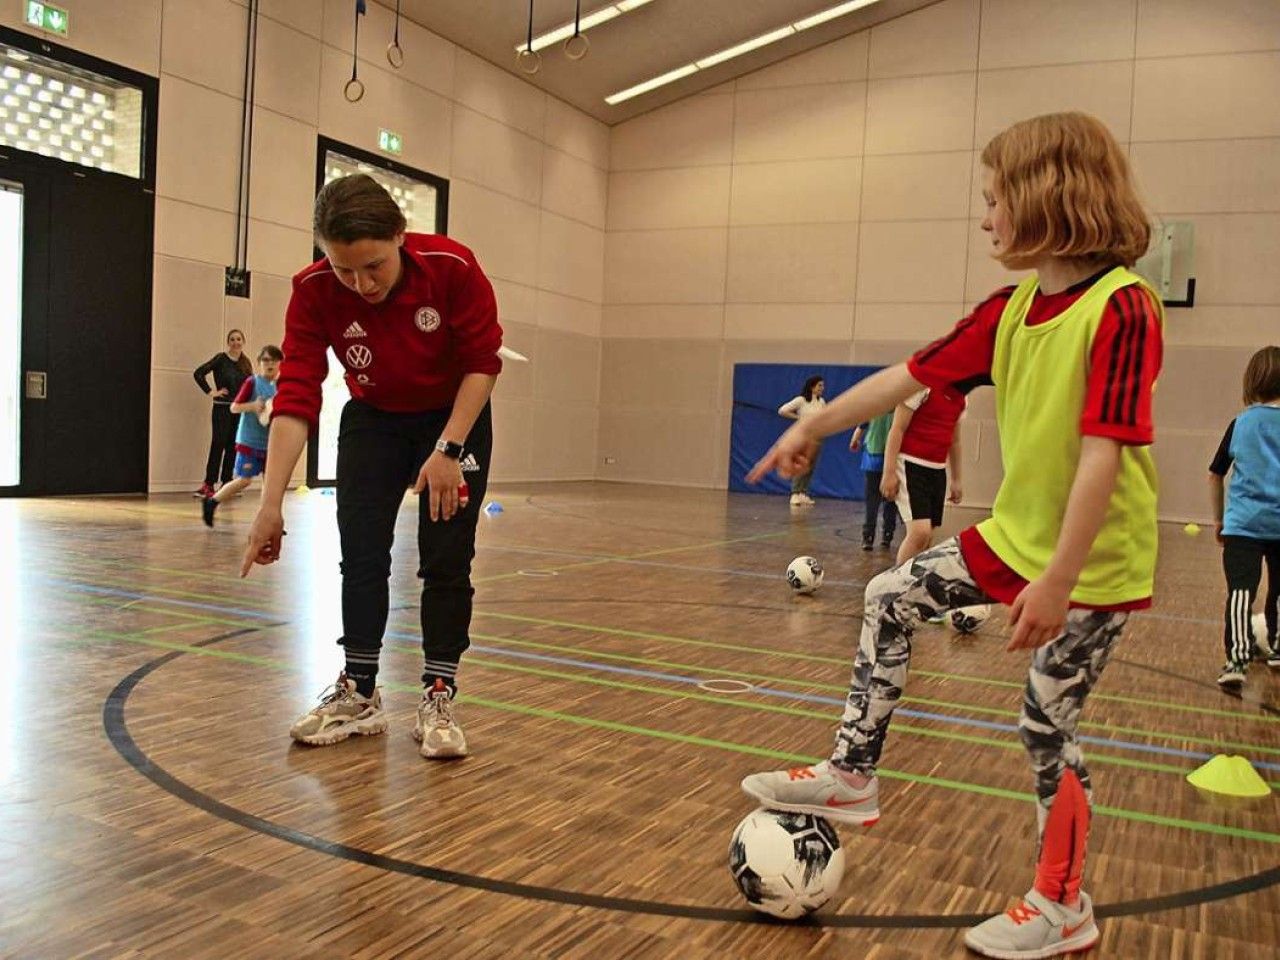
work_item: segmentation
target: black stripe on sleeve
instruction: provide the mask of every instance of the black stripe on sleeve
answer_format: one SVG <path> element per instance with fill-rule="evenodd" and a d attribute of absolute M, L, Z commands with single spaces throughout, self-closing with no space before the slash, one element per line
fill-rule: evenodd
<path fill-rule="evenodd" d="M 966 317 L 960 320 L 951 331 L 924 348 L 915 355 L 915 362 L 922 366 L 957 339 L 976 322 L 978 315 L 986 305 L 992 301 L 1000 300 L 1007 302 L 1011 297 L 1016 287 L 1010 286 L 999 291 L 982 304 Z"/>
<path fill-rule="evenodd" d="M 1125 408 L 1129 387 L 1137 364 L 1134 355 L 1140 318 L 1134 314 L 1132 300 L 1124 295 L 1113 299 L 1118 309 L 1123 311 L 1125 318 L 1123 334 L 1123 345 L 1120 352 L 1121 362 L 1116 382 L 1113 386 L 1113 407 L 1111 413 L 1111 424 L 1125 425 Z"/>
<path fill-rule="evenodd" d="M 1099 421 L 1104 424 L 1113 423 L 1112 409 L 1114 405 L 1115 387 L 1121 364 L 1121 354 L 1127 331 L 1128 316 L 1117 303 L 1117 312 L 1118 316 L 1117 329 L 1113 336 L 1101 408 L 1099 412 Z"/>
<path fill-rule="evenodd" d="M 1149 305 L 1141 288 L 1135 285 L 1125 288 L 1124 292 L 1128 293 L 1133 301 L 1137 340 L 1134 355 L 1133 375 L 1130 383 L 1126 424 L 1132 426 L 1137 423 L 1138 408 L 1144 381 L 1143 369 L 1146 362 L 1145 352 L 1149 317 Z"/>

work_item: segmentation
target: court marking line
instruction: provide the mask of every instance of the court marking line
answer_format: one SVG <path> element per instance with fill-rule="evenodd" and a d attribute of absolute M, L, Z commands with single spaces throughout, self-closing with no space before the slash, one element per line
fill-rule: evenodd
<path fill-rule="evenodd" d="M 754 911 L 641 901 L 572 892 L 490 879 L 409 862 L 320 838 L 241 811 L 189 786 L 152 761 L 131 737 L 124 714 L 128 697 L 146 676 L 182 654 L 174 651 L 143 665 L 121 680 L 103 703 L 102 724 L 112 746 L 134 770 L 171 795 L 220 819 L 316 852 L 421 878 L 531 899 L 635 913 L 720 921 L 765 923 L 771 922 Z M 1138 900 L 1094 906 L 1097 914 L 1102 917 L 1132 915 L 1185 907 L 1241 895 L 1280 883 L 1280 867 L 1206 887 Z M 807 927 L 954 928 L 979 923 L 986 915 L 845 915 L 819 915 L 808 920 Z M 203 641 L 201 646 L 219 642 L 222 636 Z"/>
<path fill-rule="evenodd" d="M 476 608 L 473 612 L 473 618 L 479 616 L 618 636 L 622 636 L 736 652 L 852 667 L 852 658 L 841 658 L 787 651 L 783 651 L 640 631 L 505 613 Z M 1280 717 L 1262 716 L 1195 706 L 1171 702 L 1093 693 L 1089 699 L 1143 706 L 1148 706 L 1272 723 L 1280 723 Z M 976 676 L 918 669 L 911 671 L 916 675 L 1023 690 L 1026 682 L 1015 682 Z"/>
<path fill-rule="evenodd" d="M 468 695 L 459 694 L 460 702 L 489 709 L 564 721 L 572 724 L 728 751 L 757 757 L 808 764 L 820 762 L 820 758 L 746 744 L 640 726 Z M 147 637 L 87 630 L 80 638 L 66 638 L 91 642 L 103 639 L 114 642 L 134 643 L 166 650 L 175 655 L 188 653 L 287 672 L 302 673 L 302 669 L 295 665 L 256 655 L 210 648 L 207 641 L 188 644 Z M 1109 817 L 1197 832 L 1280 844 L 1280 835 L 1201 821 L 1187 820 L 1123 808 L 1094 804 L 1091 810 Z M 1035 804 L 1034 794 L 957 780 L 878 767 L 877 774 L 883 778 Z M 382 681 L 383 689 L 420 696 L 421 685 Z M 235 637 L 257 632 L 255 627 L 235 632 Z"/>
<path fill-rule="evenodd" d="M 1220 625 L 1220 619 L 1194 617 L 1172 614 L 1166 614 L 1151 610 L 1144 610 L 1134 614 L 1135 618 L 1155 619 L 1178 622 Z M 149 507 L 145 510 L 120 504 L 107 503 L 106 506 L 119 512 L 130 513 L 144 517 L 153 512 L 178 517 L 193 516 L 176 508 L 160 507 Z M 669 564 L 646 564 L 652 566 L 666 566 L 676 569 L 693 569 L 735 575 L 773 579 L 773 575 L 765 574 L 755 571 L 742 571 L 729 568 L 709 568 L 701 567 L 693 568 L 683 565 Z M 632 557 L 585 554 L 592 558 L 588 565 L 612 561 L 625 563 L 630 562 L 645 565 L 641 559 L 650 554 L 642 553 Z M 828 579 L 825 584 L 861 587 L 867 584 L 863 581 L 848 581 Z M 793 529 L 789 527 L 771 534 L 761 534 L 760 538 L 785 536 Z M 239 526 L 248 526 L 251 521 L 244 521 L 227 518 L 227 523 Z M 524 550 L 528 552 L 543 552 L 536 548 L 522 546 L 509 548 Z M 740 541 L 734 540 L 716 542 L 709 545 L 723 545 Z M 164 568 L 139 566 L 138 569 L 153 569 L 163 572 Z M 833 535 L 839 537 L 842 528 L 833 528 Z M 598 523 L 598 520 L 582 517 L 574 518 Z M 544 551 L 551 555 L 564 554 L 559 551 Z M 497 575 L 501 578 L 509 578 L 510 575 Z M 401 524 L 397 518 L 397 533 Z M 691 549 L 696 547 L 676 548 L 677 549 Z M 825 525 L 818 528 L 826 531 Z M 479 547 L 488 548 L 481 543 Z M 473 583 L 482 581 L 473 579 Z M 180 571 L 171 571 L 175 573 L 183 573 Z M 129 563 L 122 560 L 116 562 Z M 240 578 L 230 578 L 238 581 Z"/>
<path fill-rule="evenodd" d="M 481 645 L 473 645 L 471 649 L 491 654 L 495 653 L 515 658 L 537 660 L 562 665 L 641 677 L 686 685 L 695 685 L 700 682 L 699 677 L 663 673 L 528 652 L 503 651 Z M 1092 745 L 1201 760 L 1211 759 L 1215 754 L 1132 742 L 1111 738 L 1080 736 L 1079 741 Z M 1017 724 L 1004 724 L 968 718 L 962 718 L 899 707 L 893 715 L 1016 734 L 1019 729 Z M 831 697 L 756 685 L 752 692 L 767 697 L 797 700 L 844 709 L 846 700 Z M 1280 770 L 1280 763 L 1252 760 L 1255 766 L 1272 770 Z M 387 635 L 419 644 L 413 635 L 389 631 Z M 481 634 L 472 634 L 483 639 L 501 642 L 507 638 Z M 1261 752 L 1280 752 L 1260 746 Z M 823 716 L 834 721 L 834 712 Z"/>
<path fill-rule="evenodd" d="M 171 604 L 238 613 L 253 619 L 271 619 L 266 613 L 229 607 L 219 607 L 207 604 L 166 598 L 156 598 L 128 591 L 64 581 L 64 585 L 71 588 L 93 593 L 149 599 Z M 1211 755 L 1141 744 L 1133 744 L 1110 738 L 1081 737 L 1084 741 L 1105 746 L 1116 746 L 1141 752 L 1159 753 L 1203 759 L 1208 759 Z M 942 722 L 1002 730 L 1008 729 L 1007 725 L 1000 725 L 985 721 L 928 714 L 927 712 L 913 711 L 908 708 L 898 710 L 902 714 Z M 801 694 L 789 694 L 793 698 L 832 704 L 842 704 L 830 698 L 818 698 Z M 724 646 L 710 641 L 696 641 L 685 638 L 668 638 L 676 641 L 699 645 Z M 386 635 L 418 642 L 415 636 L 396 631 L 390 631 Z M 526 618 L 505 614 L 495 614 L 501 618 L 520 620 L 531 620 L 542 623 L 547 622 L 536 618 Z M 631 634 L 635 632 L 606 629 L 598 632 Z M 1275 767 L 1280 770 L 1280 766 L 1259 761 L 1257 765 L 1269 768 Z M 814 659 L 813 655 L 795 654 L 799 658 Z M 611 668 L 616 672 L 639 672 L 628 671 L 623 668 Z M 599 669 L 609 671 L 609 667 L 601 665 Z M 753 652 L 768 653 L 750 648 Z M 834 658 L 822 658 L 828 662 Z M 656 635 L 643 635 L 651 638 Z M 923 674 L 927 671 L 916 671 Z"/>
<path fill-rule="evenodd" d="M 755 702 L 721 696 L 695 694 L 648 686 L 517 664 L 495 662 L 482 655 L 467 658 L 478 666 L 642 693 L 715 704 L 818 720 L 830 724 L 833 718 L 830 714 L 802 708 Z M 960 742 L 1018 752 L 1024 749 L 1018 742 L 919 727 L 909 723 L 894 723 L 893 730 L 897 733 Z M 1090 764 L 1122 767 L 1176 775 L 1183 778 L 1195 769 L 1139 760 L 1091 751 L 1088 758 Z M 1266 781 L 1271 788 L 1280 790 L 1280 781 Z"/>
<path fill-rule="evenodd" d="M 776 690 L 786 687 L 806 687 L 845 694 L 849 684 L 831 684 L 802 678 L 778 676 L 705 665 L 640 657 L 489 634 L 472 631 L 470 636 L 488 641 L 538 649 L 667 668 L 682 669 L 732 678 L 740 678 L 777 684 Z M 1133 735 L 1280 754 L 1280 749 L 1253 743 L 1215 739 L 1165 731 L 1151 731 L 1094 721 L 1080 721 L 1079 726 L 1127 733 Z M 1018 718 L 1021 712 L 1015 710 L 921 697 L 905 694 L 900 701 L 989 715 Z"/>

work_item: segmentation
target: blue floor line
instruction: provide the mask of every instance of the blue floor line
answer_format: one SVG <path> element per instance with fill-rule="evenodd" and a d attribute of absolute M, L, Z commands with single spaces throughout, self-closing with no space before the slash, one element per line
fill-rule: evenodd
<path fill-rule="evenodd" d="M 696 677 L 640 669 L 473 644 L 471 650 L 518 659 L 525 659 L 688 685 L 696 685 L 703 681 Z M 221 613 L 231 613 L 253 619 L 275 621 L 278 617 L 262 611 L 191 601 L 81 583 L 58 577 L 39 577 L 57 583 L 74 591 L 171 604 L 175 606 L 206 610 Z M 1198 760 L 1212 759 L 1213 754 L 1115 739 L 1087 736 L 1080 736 L 1079 741 L 1095 745 Z M 1018 725 L 969 718 L 957 717 L 900 707 L 894 712 L 901 716 L 931 720 L 949 724 L 1016 734 Z M 841 698 L 754 686 L 754 692 L 763 696 L 807 702 L 843 708 L 845 701 Z M 418 635 L 388 630 L 386 636 L 421 644 Z M 1280 763 L 1250 760 L 1256 768 L 1280 771 Z"/>

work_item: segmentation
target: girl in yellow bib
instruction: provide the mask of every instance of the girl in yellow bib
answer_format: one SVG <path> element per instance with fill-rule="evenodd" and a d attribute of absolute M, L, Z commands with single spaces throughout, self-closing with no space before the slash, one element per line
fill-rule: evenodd
<path fill-rule="evenodd" d="M 964 943 L 978 953 L 997 958 L 1041 958 L 1088 949 L 1099 937 L 1089 897 L 1081 889 L 1091 786 L 1076 731 L 1083 700 L 1098 680 L 1132 610 L 1150 605 L 1156 554 L 1156 476 L 1152 460 L 1151 394 L 1161 364 L 1163 317 L 1159 299 L 1129 267 L 1148 249 L 1149 225 L 1134 192 L 1126 157 L 1102 123 L 1082 113 L 1062 113 L 1025 120 L 1001 132 L 983 150 L 985 220 L 993 255 L 1008 268 L 1035 271 L 1019 285 L 997 292 L 947 334 L 906 361 L 868 378 L 786 432 L 747 477 L 754 482 L 772 469 L 787 477 L 802 469 L 811 443 L 889 410 L 919 390 L 989 382 L 995 386 L 1004 476 L 990 519 L 874 578 L 867 587 L 861 636 L 846 707 L 829 760 L 812 767 L 747 776 L 742 789 L 768 808 L 813 813 L 845 822 L 868 824 L 879 818 L 876 764 L 906 678 L 912 632 L 919 621 L 958 607 L 995 601 L 1010 605 L 1010 651 L 1033 651 L 1018 729 L 1031 759 L 1038 802 L 1039 851 L 1033 887 L 1017 905 L 967 931 Z"/>

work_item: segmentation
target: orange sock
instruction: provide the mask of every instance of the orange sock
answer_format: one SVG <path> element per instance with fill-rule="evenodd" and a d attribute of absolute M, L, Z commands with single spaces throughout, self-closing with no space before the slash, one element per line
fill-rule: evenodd
<path fill-rule="evenodd" d="M 1088 801 L 1079 778 L 1068 768 L 1062 775 L 1045 823 L 1036 871 L 1035 889 L 1046 898 L 1073 908 L 1078 902 L 1082 881 L 1090 813 Z"/>

